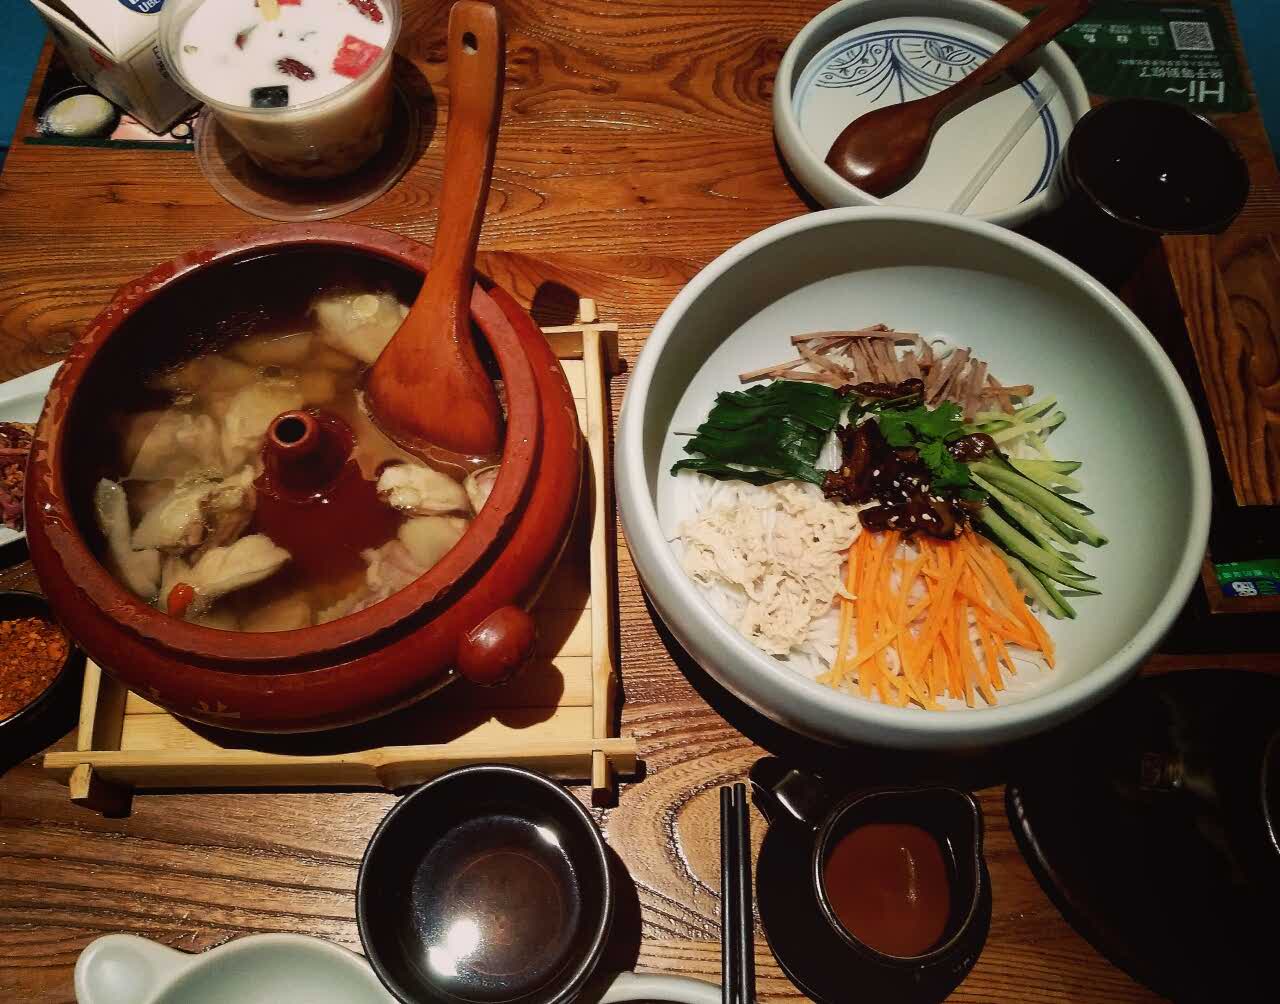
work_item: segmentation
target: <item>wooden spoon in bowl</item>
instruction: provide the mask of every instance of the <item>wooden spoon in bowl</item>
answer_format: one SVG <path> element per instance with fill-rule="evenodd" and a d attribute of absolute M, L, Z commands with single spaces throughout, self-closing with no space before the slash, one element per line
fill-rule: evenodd
<path fill-rule="evenodd" d="M 503 433 L 502 413 L 494 387 L 477 355 L 471 330 L 470 311 L 476 249 L 491 177 L 501 97 L 504 57 L 502 24 L 494 6 L 475 0 L 459 0 L 451 10 L 448 29 L 448 70 L 450 106 L 438 226 L 431 265 L 420 292 L 404 322 L 374 364 L 367 382 L 368 405 L 378 425 L 392 438 L 409 448 L 435 446 L 463 455 L 494 455 L 500 451 Z"/>
<path fill-rule="evenodd" d="M 965 78 L 930 96 L 870 111 L 846 126 L 830 148 L 825 161 L 837 174 L 873 196 L 887 195 L 913 173 L 927 152 L 938 117 L 952 103 L 978 89 L 1051 40 L 1086 14 L 1093 0 L 1061 0 L 1037 16 L 1018 34 Z"/>

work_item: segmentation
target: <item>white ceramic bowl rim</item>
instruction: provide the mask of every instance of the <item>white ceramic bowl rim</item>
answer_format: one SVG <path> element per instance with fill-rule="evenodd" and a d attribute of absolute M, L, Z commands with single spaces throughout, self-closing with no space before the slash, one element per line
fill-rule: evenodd
<path fill-rule="evenodd" d="M 830 22 L 847 10 L 867 5 L 868 0 L 841 0 L 817 14 L 800 30 L 785 51 L 777 72 L 773 108 L 775 129 L 785 134 L 786 140 L 781 145 L 809 152 L 816 168 L 825 174 L 828 185 L 838 187 L 859 204 L 872 206 L 891 205 L 847 182 L 824 164 L 802 133 L 793 107 L 793 90 L 797 77 L 806 67 L 798 65 L 802 52 L 816 55 L 828 39 L 814 40 Z M 1073 116 L 1073 123 L 1090 110 L 1089 95 L 1083 79 L 1066 53 L 1057 42 L 1049 42 L 1038 56 L 1051 71 Z M 1014 226 L 1039 213 L 1057 198 L 1051 183 L 1046 188 L 1024 200 L 999 211 L 970 217 Z M 953 0 L 958 3 L 982 11 L 993 20 L 1006 24 L 1011 36 L 1025 24 L 1025 18 L 1017 12 L 993 0 Z M 923 4 L 917 15 L 946 17 L 947 11 L 928 10 Z M 1059 158 L 1064 150 L 1069 133 L 1062 136 Z M 910 16 L 905 11 L 891 16 Z"/>
<path fill-rule="evenodd" d="M 1151 334 L 1116 296 L 1078 267 L 1034 241 L 990 223 L 938 211 L 900 208 L 845 207 L 812 213 L 773 225 L 724 252 L 693 278 L 662 315 L 648 339 L 628 385 L 619 432 L 618 499 L 627 511 L 631 549 L 644 549 L 650 590 L 667 593 L 661 606 L 671 611 L 695 611 L 699 629 L 710 633 L 710 645 L 768 675 L 793 713 L 807 705 L 871 725 L 980 743 L 988 732 L 1028 734 L 1026 726 L 1042 719 L 1059 720 L 1073 707 L 1086 707 L 1120 684 L 1133 666 L 1133 654 L 1150 652 L 1169 628 L 1198 577 L 1208 535 L 1211 502 L 1208 459 L 1194 406 L 1172 363 Z M 975 709 L 935 711 L 893 707 L 836 691 L 789 669 L 755 647 L 714 611 L 680 566 L 663 533 L 643 471 L 645 411 L 661 348 L 689 307 L 713 282 L 760 249 L 793 234 L 860 221 L 883 221 L 930 225 L 973 234 L 1013 249 L 1066 278 L 1121 322 L 1170 395 L 1182 437 L 1190 446 L 1192 520 L 1175 573 L 1151 617 L 1125 646 L 1083 677 L 1016 704 Z"/>

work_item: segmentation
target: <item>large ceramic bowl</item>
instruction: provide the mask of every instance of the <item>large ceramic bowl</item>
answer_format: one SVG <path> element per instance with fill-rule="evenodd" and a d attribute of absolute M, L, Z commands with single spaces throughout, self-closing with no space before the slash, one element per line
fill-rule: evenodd
<path fill-rule="evenodd" d="M 506 389 L 509 419 L 499 473 L 488 500 L 457 543 L 419 578 L 381 602 L 319 626 L 266 633 L 223 631 L 169 617 L 125 589 L 99 560 L 102 544 L 92 511 L 92 489 L 115 445 L 105 430 L 122 388 L 136 386 L 140 373 L 190 356 L 196 339 L 218 337 L 261 316 L 264 301 L 280 294 L 309 299 L 326 271 L 389 284 L 406 303 L 414 299 L 430 261 L 430 249 L 412 240 L 372 228 L 328 223 L 278 227 L 225 240 L 178 257 L 124 287 L 82 335 L 52 383 L 33 445 L 25 498 L 28 547 L 42 586 L 60 622 L 89 656 L 135 691 L 180 716 L 236 730 L 275 732 L 316 730 L 362 722 L 420 699 L 461 674 L 479 683 L 499 682 L 492 671 L 508 661 L 502 637 L 528 637 L 532 629 L 525 612 L 562 551 L 578 498 L 582 445 L 569 386 L 541 331 L 507 293 L 487 282 L 473 291 L 471 311 L 475 331 L 492 352 Z"/>
<path fill-rule="evenodd" d="M 1082 271 L 1039 245 L 995 226 L 935 212 L 880 209 L 836 209 L 793 219 L 756 234 L 722 255 L 696 276 L 661 317 L 638 360 L 622 409 L 616 465 L 621 519 L 637 568 L 658 612 L 676 637 L 709 673 L 740 698 L 787 727 L 834 743 L 863 742 L 906 748 L 957 748 L 992 744 L 1036 733 L 1083 710 L 1123 683 L 1168 628 L 1196 580 L 1207 541 L 1210 501 L 1207 453 L 1192 404 L 1172 365 L 1149 332 L 1117 299 Z M 1077 620 L 1048 623 L 1058 648 L 1058 666 L 1035 685 L 1011 689 L 996 707 L 931 712 L 885 706 L 822 686 L 760 652 L 717 614 L 683 571 L 670 543 L 682 514 L 681 492 L 668 470 L 682 452 L 677 431 L 697 427 L 718 390 L 739 386 L 737 373 L 791 357 L 788 335 L 863 326 L 878 322 L 972 347 L 1004 383 L 1032 382 L 1040 394 L 1056 394 L 1069 419 L 1053 436 L 1055 455 L 1084 460 L 1085 493 L 1110 544 L 1087 555 L 1103 595 L 1079 600 Z"/>
<path fill-rule="evenodd" d="M 1069 133 L 1090 107 L 1086 85 L 1063 49 L 1053 42 L 1025 59 L 1026 79 L 987 86 L 980 101 L 963 103 L 943 117 L 920 171 L 893 193 L 878 199 L 842 178 L 823 162 L 830 145 L 846 124 L 870 110 L 931 95 L 964 77 L 1026 25 L 1025 17 L 993 0 L 842 0 L 816 15 L 793 39 L 779 65 L 773 99 L 774 128 L 780 149 L 799 182 L 825 207 L 886 205 L 949 210 L 990 156 L 1038 102 L 1042 92 L 1053 88 L 1049 100 L 962 213 L 1013 228 L 1052 208 L 1059 199 L 1050 181 Z"/>

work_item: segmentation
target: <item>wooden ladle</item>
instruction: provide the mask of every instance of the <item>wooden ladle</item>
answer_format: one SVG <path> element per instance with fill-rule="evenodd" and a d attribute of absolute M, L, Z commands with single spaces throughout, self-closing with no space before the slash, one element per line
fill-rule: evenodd
<path fill-rule="evenodd" d="M 1086 14 L 1093 0 L 1061 0 L 1037 16 L 1018 34 L 965 78 L 930 96 L 873 110 L 856 119 L 842 131 L 831 146 L 824 162 L 838 174 L 872 196 L 882 196 L 894 190 L 913 173 L 926 154 L 939 116 L 951 104 L 978 89 L 1051 40 Z"/>
<path fill-rule="evenodd" d="M 502 23 L 494 6 L 475 0 L 459 0 L 450 11 L 448 30 L 448 70 L 450 106 L 438 226 L 431 265 L 419 295 L 396 334 L 373 365 L 366 387 L 370 412 L 383 431 L 409 449 L 434 446 L 463 455 L 492 455 L 500 452 L 504 423 L 496 392 L 477 355 L 471 330 L 470 311 L 476 249 L 491 177 L 501 99 L 504 56 Z"/>

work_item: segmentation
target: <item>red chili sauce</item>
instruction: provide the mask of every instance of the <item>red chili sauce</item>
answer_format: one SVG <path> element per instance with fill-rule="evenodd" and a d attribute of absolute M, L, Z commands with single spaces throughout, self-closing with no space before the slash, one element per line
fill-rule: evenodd
<path fill-rule="evenodd" d="M 926 830 L 910 824 L 878 822 L 860 825 L 838 840 L 829 851 L 822 876 L 831 910 L 850 935 L 872 949 L 887 955 L 906 957 L 922 955 L 936 946 L 943 936 L 950 913 L 951 890 L 948 868 L 939 842 Z"/>

